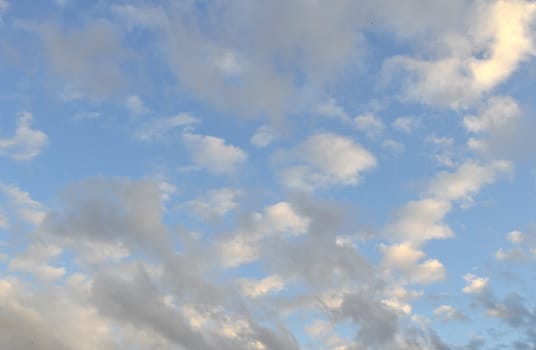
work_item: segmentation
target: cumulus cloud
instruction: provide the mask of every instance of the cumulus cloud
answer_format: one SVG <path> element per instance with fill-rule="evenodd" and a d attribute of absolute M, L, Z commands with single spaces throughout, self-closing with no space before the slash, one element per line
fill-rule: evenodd
<path fill-rule="evenodd" d="M 378 136 L 382 131 L 384 127 L 383 122 L 377 117 L 371 114 L 365 114 L 354 117 L 354 121 L 355 125 L 358 130 L 365 132 L 367 136 L 371 137 Z"/>
<path fill-rule="evenodd" d="M 446 277 L 446 270 L 441 262 L 436 259 L 428 259 L 421 262 L 421 260 L 425 257 L 425 253 L 409 243 L 403 243 L 387 246 L 382 246 L 383 256 L 382 265 L 391 270 L 397 270 L 403 273 L 409 281 L 422 284 L 426 284 L 444 280 Z"/>
<path fill-rule="evenodd" d="M 260 280 L 256 280 L 246 279 L 240 281 L 240 285 L 244 291 L 245 295 L 255 298 L 260 297 L 267 294 L 280 291 L 284 288 L 284 282 L 278 275 L 272 275 L 264 278 Z"/>
<path fill-rule="evenodd" d="M 20 222 L 32 225 L 37 225 L 42 222 L 46 215 L 46 210 L 43 204 L 31 198 L 30 194 L 22 190 L 14 184 L 5 184 L 0 181 L 0 192 L 6 197 L 6 203 L 3 205 L 13 213 L 14 219 Z"/>
<path fill-rule="evenodd" d="M 330 98 L 325 101 L 321 103 L 316 107 L 315 111 L 318 115 L 329 118 L 334 118 L 347 123 L 351 122 L 351 119 L 346 112 L 342 106 L 338 105 L 334 98 Z"/>
<path fill-rule="evenodd" d="M 193 160 L 196 165 L 216 174 L 230 174 L 235 172 L 240 165 L 246 161 L 248 157 L 246 152 L 235 146 L 226 143 L 224 139 L 212 136 L 203 135 L 188 133 L 184 133 L 182 138 L 186 146 L 190 152 Z"/>
<path fill-rule="evenodd" d="M 58 246 L 43 244 L 34 244 L 30 245 L 26 251 L 11 259 L 9 263 L 9 269 L 12 271 L 16 271 L 29 273 L 33 275 L 37 278 L 44 281 L 51 281 L 62 277 L 66 271 L 64 267 L 56 267 L 48 265 L 48 260 L 56 258 L 62 253 L 62 249 Z"/>
<path fill-rule="evenodd" d="M 509 127 L 512 123 L 520 114 L 520 110 L 516 102 L 510 97 L 499 96 L 491 98 L 486 102 L 486 106 L 481 111 L 480 115 L 476 116 L 468 116 L 463 119 L 463 125 L 469 132 L 478 133 L 506 127 Z"/>
<path fill-rule="evenodd" d="M 398 239 L 422 243 L 431 239 L 442 239 L 452 237 L 454 232 L 443 221 L 446 215 L 450 212 L 455 201 L 462 201 L 462 207 L 472 203 L 474 195 L 478 193 L 484 185 L 494 183 L 500 175 L 512 172 L 512 164 L 507 161 L 495 161 L 482 165 L 468 159 L 460 165 L 454 172 L 439 172 L 429 183 L 425 198 L 408 202 L 397 211 L 394 220 L 385 228 L 386 234 Z"/>
<path fill-rule="evenodd" d="M 329 187 L 335 185 L 356 185 L 361 177 L 361 173 L 375 167 L 377 162 L 374 156 L 359 144 L 350 138 L 330 133 L 321 133 L 310 137 L 290 152 L 291 160 L 296 160 L 298 164 L 281 169 L 279 176 L 282 183 L 289 188 L 310 191 L 318 188 Z"/>
<path fill-rule="evenodd" d="M 440 198 L 448 200 L 462 200 L 471 201 L 473 195 L 479 192 L 483 185 L 494 183 L 498 175 L 511 173 L 512 169 L 512 164 L 507 161 L 495 161 L 488 164 L 482 165 L 477 164 L 471 161 L 466 161 L 457 168 L 455 172 L 441 172 L 435 176 L 429 185 L 429 193 Z"/>
<path fill-rule="evenodd" d="M 17 122 L 15 133 L 12 137 L 0 137 L 0 156 L 7 156 L 14 160 L 22 160 L 20 161 L 31 160 L 41 153 L 43 149 L 48 143 L 48 137 L 43 131 L 32 129 L 32 121 L 33 117 L 31 113 L 27 112 L 24 112 L 19 115 Z"/>
<path fill-rule="evenodd" d="M 420 126 L 420 121 L 415 117 L 398 117 L 391 124 L 394 129 L 398 131 L 401 131 L 408 134 L 412 133 L 416 128 Z"/>
<path fill-rule="evenodd" d="M 453 234 L 452 230 L 442 222 L 444 217 L 451 210 L 451 205 L 447 200 L 434 199 L 430 198 L 415 201 L 411 201 L 398 210 L 395 221 L 387 227 L 387 232 L 400 239 L 421 242 L 432 239 L 442 239 L 451 237 Z"/>
<path fill-rule="evenodd" d="M 478 294 L 486 291 L 488 287 L 488 283 L 489 279 L 488 277 L 479 277 L 473 274 L 470 273 L 465 275 L 463 277 L 467 284 L 462 290 L 464 293 L 471 294 Z"/>
<path fill-rule="evenodd" d="M 435 308 L 433 312 L 435 316 L 443 320 L 466 320 L 467 318 L 465 315 L 451 305 L 441 305 L 436 308 Z"/>
<path fill-rule="evenodd" d="M 438 59 L 425 60 L 404 56 L 395 57 L 386 61 L 385 70 L 389 73 L 401 69 L 411 73 L 403 90 L 407 98 L 428 104 L 458 108 L 469 106 L 482 95 L 507 79 L 521 63 L 535 53 L 531 40 L 530 24 L 536 12 L 536 7 L 533 2 L 523 0 L 509 1 L 500 0 L 483 3 L 475 2 L 463 18 L 467 21 L 471 35 L 447 33 L 441 39 L 445 49 Z M 477 57 L 483 52 L 483 57 Z"/>
<path fill-rule="evenodd" d="M 194 213 L 200 217 L 208 220 L 212 220 L 220 218 L 227 214 L 229 212 L 238 208 L 239 204 L 237 201 L 237 197 L 241 194 L 241 191 L 229 188 L 222 188 L 220 189 L 212 190 L 207 193 L 206 196 L 187 202 L 188 207 L 192 209 Z"/>
<path fill-rule="evenodd" d="M 254 213 L 250 215 L 243 230 L 240 230 L 224 240 L 218 248 L 220 252 L 221 258 L 225 265 L 230 266 L 238 266 L 242 264 L 256 260 L 260 257 L 259 244 L 262 240 L 268 237 L 291 235 L 302 235 L 307 233 L 311 221 L 308 217 L 296 211 L 290 203 L 286 202 L 279 202 L 265 207 L 263 213 Z"/>

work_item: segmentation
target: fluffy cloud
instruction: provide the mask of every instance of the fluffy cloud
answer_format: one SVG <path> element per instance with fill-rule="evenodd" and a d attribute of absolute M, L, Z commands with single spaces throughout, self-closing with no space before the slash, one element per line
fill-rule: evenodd
<path fill-rule="evenodd" d="M 476 116 L 468 116 L 463 119 L 463 125 L 469 132 L 476 133 L 493 130 L 497 130 L 506 127 L 510 127 L 512 123 L 520 114 L 520 110 L 516 102 L 510 97 L 493 97 L 487 101 L 485 108 L 482 109 L 480 115 Z"/>
<path fill-rule="evenodd" d="M 23 112 L 19 116 L 15 133 L 12 137 L 4 138 L 0 138 L 0 156 L 7 156 L 15 160 L 29 160 L 39 155 L 48 142 L 48 138 L 46 134 L 41 131 L 33 129 L 31 126 L 33 117 L 31 113 L 27 112 Z"/>
<path fill-rule="evenodd" d="M 483 185 L 494 183 L 498 175 L 511 173 L 512 169 L 512 163 L 505 161 L 495 161 L 488 164 L 482 165 L 477 164 L 471 161 L 466 161 L 458 167 L 455 172 L 441 172 L 429 183 L 429 193 L 439 198 L 450 200 L 472 200 L 471 196 L 479 192 Z"/>
<path fill-rule="evenodd" d="M 404 132 L 408 134 L 412 133 L 416 128 L 420 126 L 420 121 L 415 117 L 397 117 L 392 123 L 392 127 L 396 130 Z"/>
<path fill-rule="evenodd" d="M 468 15 L 461 17 L 469 28 L 470 35 L 455 32 L 445 33 L 442 39 L 443 51 L 437 60 L 424 60 L 408 57 L 398 57 L 390 59 L 386 62 L 385 69 L 390 75 L 393 70 L 404 69 L 413 75 L 406 82 L 405 91 L 406 97 L 423 103 L 458 108 L 470 105 L 485 92 L 489 91 L 509 77 L 519 65 L 534 53 L 531 37 L 530 24 L 536 12 L 536 5 L 530 1 L 520 0 L 510 1 L 501 0 L 486 2 L 474 2 L 471 10 L 466 12 Z M 485 56 L 481 58 L 477 55 L 483 52 Z"/>
<path fill-rule="evenodd" d="M 190 208 L 194 211 L 194 213 L 202 218 L 209 220 L 217 219 L 222 217 L 229 212 L 239 207 L 239 204 L 236 200 L 241 191 L 228 188 L 222 188 L 220 189 L 209 191 L 205 197 L 192 200 L 187 203 Z"/>
<path fill-rule="evenodd" d="M 226 266 L 236 266 L 256 260 L 260 257 L 259 244 L 262 240 L 268 237 L 275 237 L 287 235 L 302 235 L 307 233 L 311 220 L 306 216 L 297 212 L 289 202 L 278 202 L 278 203 L 265 207 L 263 213 L 254 213 L 250 215 L 243 230 L 240 230 L 222 242 L 219 248 L 222 260 Z"/>
<path fill-rule="evenodd" d="M 182 137 L 185 144 L 192 156 L 194 163 L 199 166 L 217 174 L 229 174 L 235 172 L 240 164 L 247 160 L 247 153 L 241 149 L 235 146 L 227 144 L 224 139 L 216 137 L 196 134 L 186 133 Z"/>
<path fill-rule="evenodd" d="M 432 239 L 441 239 L 450 237 L 454 234 L 446 224 L 442 223 L 443 218 L 451 210 L 451 205 L 448 201 L 435 199 L 430 198 L 416 201 L 411 201 L 398 210 L 395 221 L 387 227 L 387 232 L 395 237 L 405 240 L 420 242 Z"/>
<path fill-rule="evenodd" d="M 386 234 L 399 239 L 422 243 L 431 239 L 440 239 L 452 237 L 453 233 L 449 226 L 443 223 L 443 219 L 451 210 L 453 201 L 463 201 L 462 205 L 472 204 L 473 196 L 479 192 L 484 185 L 494 183 L 499 175 L 511 173 L 512 167 L 511 163 L 506 161 L 495 161 L 484 165 L 480 165 L 469 160 L 462 163 L 454 172 L 440 172 L 429 182 L 427 195 L 424 199 L 410 201 L 398 210 L 394 219 L 386 228 Z"/>
<path fill-rule="evenodd" d="M 450 305 L 441 305 L 436 308 L 435 308 L 433 312 L 435 316 L 443 320 L 466 320 L 467 318 L 465 315 L 452 306 Z"/>
<path fill-rule="evenodd" d="M 382 131 L 384 127 L 383 122 L 377 117 L 371 114 L 366 114 L 362 115 L 354 117 L 354 122 L 357 129 L 366 133 L 369 137 L 373 137 L 379 135 Z"/>
<path fill-rule="evenodd" d="M 56 258 L 62 253 L 62 249 L 56 246 L 43 244 L 36 244 L 34 243 L 28 247 L 27 251 L 11 259 L 9 263 L 9 269 L 12 271 L 27 272 L 44 281 L 51 281 L 62 277 L 66 273 L 65 268 L 61 267 L 56 267 L 48 265 L 48 260 Z"/>
<path fill-rule="evenodd" d="M 272 275 L 274 276 L 269 276 L 260 280 L 256 280 L 246 279 L 240 281 L 240 285 L 244 291 L 245 295 L 252 297 L 259 297 L 265 295 L 269 293 L 278 292 L 284 288 L 284 283 L 282 279 L 276 275 Z"/>
<path fill-rule="evenodd" d="M 464 277 L 463 277 L 467 284 L 462 290 L 464 293 L 473 294 L 478 294 L 486 291 L 488 287 L 488 284 L 489 278 L 485 277 L 479 277 L 471 273 L 464 275 Z"/>
<path fill-rule="evenodd" d="M 355 185 L 359 182 L 362 172 L 375 167 L 377 162 L 374 156 L 359 144 L 347 137 L 328 133 L 321 133 L 310 137 L 290 152 L 290 157 L 296 160 L 298 164 L 284 168 L 280 173 L 280 178 L 284 185 L 290 188 L 309 191 L 319 188 L 337 185 Z"/>
<path fill-rule="evenodd" d="M 15 220 L 24 223 L 32 225 L 37 225 L 42 222 L 46 215 L 46 211 L 43 205 L 37 201 L 31 198 L 30 194 L 22 190 L 18 187 L 12 184 L 5 184 L 0 181 L 0 192 L 5 196 L 6 200 L 4 206 L 12 212 Z"/>
<path fill-rule="evenodd" d="M 444 280 L 446 277 L 446 271 L 442 263 L 435 259 L 428 259 L 422 262 L 419 261 L 425 257 L 425 253 L 408 243 L 402 243 L 389 246 L 382 246 L 383 256 L 382 265 L 389 269 L 401 271 L 409 280 L 416 283 L 425 284 L 431 283 Z"/>

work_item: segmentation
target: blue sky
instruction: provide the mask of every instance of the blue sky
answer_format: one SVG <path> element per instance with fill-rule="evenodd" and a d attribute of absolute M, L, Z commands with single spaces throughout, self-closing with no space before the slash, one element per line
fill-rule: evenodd
<path fill-rule="evenodd" d="M 525 0 L 380 1 L 343 0 L 334 2 L 309 0 L 151 1 L 0 0 L 0 333 L 0 349 L 267 349 L 353 350 L 364 349 L 536 349 L 536 273 L 536 223 L 534 217 L 536 194 L 534 91 L 536 79 L 536 2 Z"/>

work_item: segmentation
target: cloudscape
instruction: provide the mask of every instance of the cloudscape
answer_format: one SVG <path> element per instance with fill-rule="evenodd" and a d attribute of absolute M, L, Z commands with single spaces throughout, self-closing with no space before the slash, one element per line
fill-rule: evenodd
<path fill-rule="evenodd" d="M 536 2 L 527 0 L 42 0 L 0 0 L 0 349 L 13 350 L 407 350 L 536 350 L 536 99 Z"/>

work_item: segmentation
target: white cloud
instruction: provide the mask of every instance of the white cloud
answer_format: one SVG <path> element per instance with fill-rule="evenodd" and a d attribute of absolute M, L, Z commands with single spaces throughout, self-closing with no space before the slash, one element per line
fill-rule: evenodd
<path fill-rule="evenodd" d="M 516 102 L 511 97 L 499 96 L 497 97 L 493 97 L 488 100 L 478 116 L 468 116 L 463 119 L 463 126 L 469 131 L 473 133 L 479 133 L 484 131 L 497 130 L 505 127 L 509 127 L 515 119 L 519 117 L 520 110 Z"/>
<path fill-rule="evenodd" d="M 257 147 L 265 147 L 272 143 L 277 137 L 274 130 L 270 127 L 266 125 L 263 125 L 256 130 L 254 134 L 251 138 L 250 140 L 251 144 Z"/>
<path fill-rule="evenodd" d="M 441 305 L 436 308 L 435 308 L 433 312 L 436 317 L 438 317 L 443 320 L 462 320 L 466 319 L 466 316 L 462 313 L 450 305 Z"/>
<path fill-rule="evenodd" d="M 315 134 L 291 151 L 291 156 L 298 160 L 301 164 L 296 165 L 285 168 L 280 172 L 280 179 L 287 187 L 301 190 L 310 191 L 317 188 L 328 187 L 335 185 L 355 185 L 359 182 L 362 172 L 375 167 L 377 163 L 375 157 L 368 151 L 350 138 L 330 133 Z"/>
<path fill-rule="evenodd" d="M 261 231 L 282 234 L 302 234 L 307 232 L 310 222 L 309 218 L 307 218 L 297 213 L 288 202 L 279 202 L 265 208 L 262 218 L 259 225 Z"/>
<path fill-rule="evenodd" d="M 511 173 L 512 169 L 512 163 L 505 161 L 495 161 L 485 165 L 479 165 L 472 161 L 466 161 L 458 167 L 455 172 L 441 172 L 430 182 L 428 191 L 431 195 L 448 200 L 462 200 L 471 201 L 473 195 L 479 192 L 482 186 L 495 182 L 498 175 Z"/>
<path fill-rule="evenodd" d="M 447 225 L 442 223 L 443 218 L 451 210 L 451 205 L 448 201 L 444 200 L 428 198 L 416 201 L 411 201 L 398 210 L 395 221 L 387 227 L 387 232 L 395 237 L 416 242 L 423 242 L 427 240 L 448 238 L 452 236 L 453 232 Z"/>
<path fill-rule="evenodd" d="M 135 137 L 144 141 L 155 141 L 160 140 L 175 129 L 180 128 L 186 128 L 191 127 L 200 123 L 200 120 L 186 113 L 181 113 L 174 116 L 168 117 L 156 118 L 149 121 L 142 125 L 142 127 L 135 133 Z"/>
<path fill-rule="evenodd" d="M 440 281 L 444 281 L 447 277 L 446 270 L 443 265 L 439 260 L 435 259 L 428 259 L 423 262 L 415 267 L 414 271 L 412 271 L 411 278 L 414 282 L 424 284 L 428 284 Z"/>
<path fill-rule="evenodd" d="M 530 27 L 536 11 L 536 6 L 533 2 L 521 0 L 500 0 L 491 3 L 487 9 L 489 15 L 480 17 L 476 35 L 478 41 L 490 43 L 487 49 L 488 57 L 481 59 L 472 59 L 469 65 L 475 84 L 484 90 L 488 90 L 504 80 L 516 69 L 519 63 L 535 53 L 531 37 Z"/>
<path fill-rule="evenodd" d="M 33 225 L 39 225 L 44 219 L 46 215 L 46 211 L 43 205 L 39 202 L 31 198 L 30 194 L 22 190 L 14 185 L 10 185 L 0 182 L 0 192 L 6 197 L 7 201 L 6 205 L 11 209 L 19 221 Z"/>
<path fill-rule="evenodd" d="M 420 126 L 420 122 L 417 118 L 413 117 L 398 117 L 392 122 L 391 126 L 396 130 L 404 132 L 408 134 L 412 133 L 414 130 Z"/>
<path fill-rule="evenodd" d="M 227 174 L 235 172 L 240 164 L 246 161 L 248 157 L 246 152 L 235 146 L 227 144 L 224 139 L 212 136 L 201 135 L 197 134 L 185 133 L 182 137 L 184 142 L 190 153 L 195 164 L 217 174 Z"/>
<path fill-rule="evenodd" d="M 234 267 L 259 259 L 259 245 L 264 238 L 281 236 L 296 236 L 305 234 L 309 231 L 310 219 L 297 213 L 288 202 L 279 202 L 272 205 L 265 207 L 262 213 L 254 213 L 250 215 L 248 223 L 244 229 L 239 230 L 231 236 L 219 243 L 216 249 L 218 250 L 222 261 L 225 266 Z"/>
<path fill-rule="evenodd" d="M 381 246 L 384 255 L 381 263 L 387 266 L 394 267 L 402 269 L 409 269 L 415 266 L 419 260 L 421 260 L 425 255 L 425 253 L 408 243 L 403 243 L 387 246 Z"/>
<path fill-rule="evenodd" d="M 507 234 L 507 239 L 513 244 L 519 244 L 523 243 L 524 239 L 524 235 L 522 232 L 515 230 L 517 231 L 512 231 Z"/>
<path fill-rule="evenodd" d="M 434 146 L 438 150 L 434 155 L 435 160 L 439 165 L 448 167 L 452 167 L 456 165 L 456 163 L 453 159 L 453 152 L 452 147 L 454 143 L 454 139 L 450 137 L 439 137 L 433 134 L 426 136 L 425 142 Z"/>
<path fill-rule="evenodd" d="M 442 47 L 433 55 L 440 58 L 431 61 L 399 56 L 387 60 L 384 67 L 388 75 L 400 69 L 410 72 L 410 76 L 404 84 L 405 97 L 423 103 L 441 106 L 446 106 L 457 109 L 469 106 L 484 93 L 489 91 L 504 81 L 516 70 L 520 63 L 526 60 L 535 53 L 532 42 L 530 26 L 536 12 L 536 4 L 530 1 L 520 0 L 499 0 L 487 2 L 473 2 L 471 10 L 466 11 L 469 16 L 469 32 L 443 34 L 433 48 Z"/>
<path fill-rule="evenodd" d="M 202 218 L 209 220 L 220 218 L 227 214 L 229 212 L 238 208 L 239 204 L 236 200 L 239 195 L 240 195 L 241 191 L 229 188 L 223 188 L 209 191 L 206 195 L 200 198 L 189 201 L 188 205 L 196 214 Z"/>
<path fill-rule="evenodd" d="M 495 253 L 494 255 L 495 259 L 496 259 L 500 261 L 515 261 L 519 262 L 523 261 L 527 259 L 527 255 L 525 253 L 523 249 L 519 248 L 507 249 L 499 248 Z"/>
<path fill-rule="evenodd" d="M 391 139 L 387 139 L 382 142 L 382 147 L 397 155 L 402 153 L 405 149 L 405 145 L 395 140 Z"/>
<path fill-rule="evenodd" d="M 382 120 L 377 117 L 371 114 L 365 114 L 363 115 L 359 115 L 354 118 L 354 123 L 357 129 L 366 133 L 370 137 L 378 136 L 383 130 L 384 126 Z"/>
<path fill-rule="evenodd" d="M 31 125 L 32 121 L 32 114 L 28 112 L 24 112 L 19 115 L 14 136 L 9 138 L 0 138 L 0 156 L 4 155 L 16 160 L 29 160 L 39 155 L 48 142 L 48 138 L 46 134 L 38 130 L 32 129 Z"/>
<path fill-rule="evenodd" d="M 464 293 L 471 294 L 478 294 L 483 292 L 487 290 L 488 286 L 488 281 L 490 280 L 486 277 L 478 277 L 475 275 L 470 273 L 465 275 L 463 277 L 467 284 L 466 285 L 462 290 Z"/>
<path fill-rule="evenodd" d="M 218 50 L 219 52 L 215 55 L 216 57 L 214 61 L 215 66 L 218 70 L 224 74 L 232 76 L 233 75 L 238 75 L 245 72 L 247 65 L 245 60 L 243 56 L 236 51 L 227 49 L 228 50 Z"/>
<path fill-rule="evenodd" d="M 63 252 L 61 248 L 53 245 L 39 244 L 33 243 L 28 247 L 27 251 L 14 257 L 9 263 L 9 269 L 12 271 L 20 271 L 30 273 L 34 275 L 39 279 L 45 281 L 51 281 L 62 277 L 66 272 L 63 267 L 55 267 L 48 265 L 48 260 L 56 258 Z"/>
<path fill-rule="evenodd" d="M 133 95 L 131 95 L 127 97 L 125 101 L 125 105 L 130 114 L 134 116 L 138 116 L 142 114 L 148 113 L 148 109 L 144 106 L 144 104 L 142 100 L 139 96 Z"/>
<path fill-rule="evenodd" d="M 284 281 L 280 276 L 272 275 L 259 280 L 248 279 L 244 279 L 240 280 L 240 284 L 244 294 L 250 297 L 254 298 L 264 296 L 264 295 L 280 291 L 284 288 Z"/>
<path fill-rule="evenodd" d="M 350 118 L 344 109 L 344 108 L 337 104 L 336 100 L 333 98 L 329 98 L 329 99 L 320 104 L 316 107 L 315 112 L 319 115 L 325 117 L 338 119 L 343 122 L 351 122 Z"/>
<path fill-rule="evenodd" d="M 383 253 L 382 265 L 392 270 L 397 270 L 403 272 L 410 281 L 422 284 L 427 284 L 444 280 L 446 277 L 446 271 L 442 263 L 435 259 L 428 259 L 422 262 L 420 262 L 425 256 L 424 252 L 414 246 L 410 243 L 403 243 L 387 246 L 381 246 Z"/>
<path fill-rule="evenodd" d="M 220 260 L 225 268 L 232 268 L 257 260 L 259 256 L 258 248 L 253 240 L 238 236 L 224 242 L 217 247 L 220 255 Z"/>

